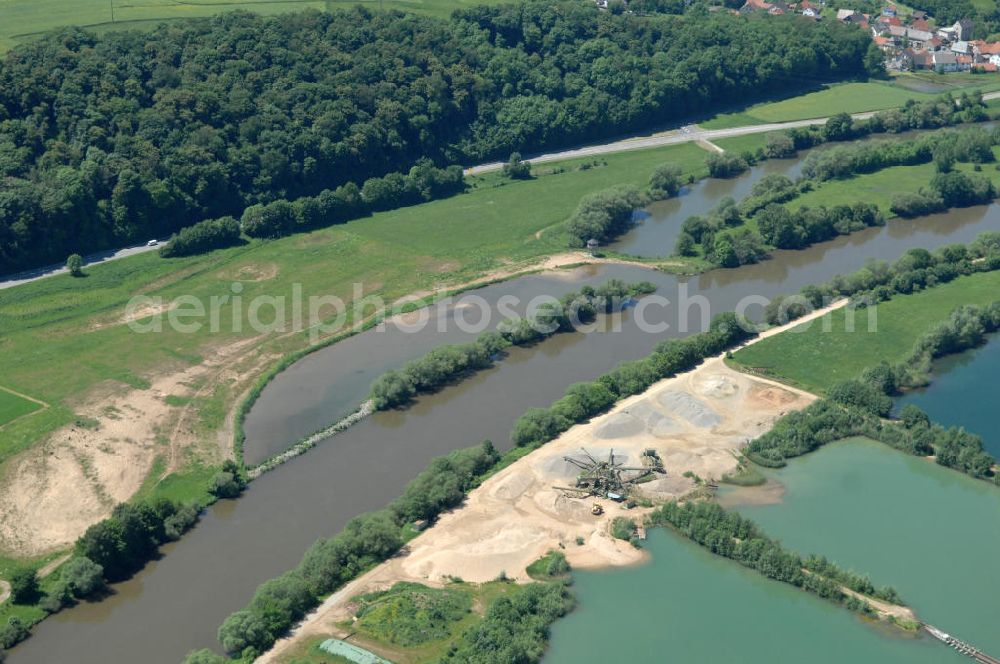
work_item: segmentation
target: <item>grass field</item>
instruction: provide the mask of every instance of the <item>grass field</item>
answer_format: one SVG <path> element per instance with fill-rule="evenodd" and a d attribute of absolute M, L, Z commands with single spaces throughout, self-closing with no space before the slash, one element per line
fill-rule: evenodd
<path fill-rule="evenodd" d="M 766 145 L 767 137 L 767 133 L 760 132 L 746 135 L 717 139 L 711 142 L 727 151 L 742 152 L 746 151 L 755 152 L 758 148 L 762 148 Z"/>
<path fill-rule="evenodd" d="M 830 331 L 825 331 L 819 321 L 801 326 L 759 342 L 735 353 L 733 361 L 744 367 L 767 369 L 767 375 L 815 393 L 822 393 L 836 382 L 857 377 L 863 369 L 884 360 L 893 363 L 906 359 L 917 339 L 935 324 L 946 319 L 954 309 L 963 304 L 986 305 L 1000 298 L 1000 271 L 962 277 L 952 282 L 909 295 L 899 295 L 875 308 L 876 332 L 869 332 L 869 318 L 872 310 L 864 309 L 855 312 L 854 331 L 847 331 L 848 312 L 843 308 L 832 313 Z"/>
<path fill-rule="evenodd" d="M 797 209 L 803 206 L 816 207 L 823 205 L 829 207 L 834 205 L 862 200 L 876 204 L 887 217 L 891 217 L 890 205 L 893 193 L 913 192 L 928 186 L 935 173 L 935 166 L 929 163 L 912 166 L 901 166 L 888 168 L 872 173 L 857 175 L 849 178 L 824 181 L 811 191 L 807 192 L 788 202 L 788 208 Z M 996 164 L 983 164 L 980 174 L 989 178 L 995 186 L 1000 187 L 1000 171 L 997 171 Z M 968 163 L 955 164 L 955 170 L 973 174 L 973 165 Z M 1000 157 L 1000 145 L 993 148 L 995 156 Z"/>
<path fill-rule="evenodd" d="M 304 295 L 337 295 L 350 303 L 354 282 L 390 302 L 406 294 L 450 282 L 460 282 L 503 265 L 563 251 L 568 242 L 560 227 L 584 194 L 623 182 L 644 186 L 653 168 L 666 161 L 681 163 L 686 173 L 703 175 L 706 152 L 692 143 L 541 166 L 535 179 L 513 183 L 496 173 L 470 179 L 470 191 L 452 198 L 390 212 L 275 241 L 260 241 L 198 257 L 164 260 L 152 252 L 89 268 L 86 279 L 57 276 L 0 292 L 0 361 L 6 381 L 52 406 L 0 429 L 0 464 L 77 417 L 70 405 L 85 399 L 97 388 L 149 387 L 151 377 L 198 364 L 216 347 L 253 336 L 252 331 L 234 332 L 226 326 L 218 333 L 181 334 L 166 327 L 162 333 L 136 334 L 120 322 L 127 300 L 137 292 L 170 299 L 183 294 L 203 299 L 229 294 L 232 282 L 241 281 L 245 303 L 256 295 L 291 296 L 293 284 L 300 284 Z M 222 423 L 239 394 L 237 386 L 224 384 L 198 398 L 199 435 L 209 440 Z M 308 346 L 307 332 L 254 340 L 252 357 L 264 352 L 276 357 Z M 165 399 L 170 407 L 181 407 L 185 399 Z M 230 305 L 223 307 L 221 321 L 231 320 Z"/>
<path fill-rule="evenodd" d="M 757 104 L 738 112 L 721 114 L 697 124 L 705 129 L 720 129 L 764 123 L 788 121 L 828 116 L 840 112 L 854 113 L 878 110 L 901 106 L 909 99 L 920 101 L 932 99 L 947 91 L 958 93 L 964 90 L 978 89 L 986 92 L 1000 89 L 1000 76 L 956 74 L 945 75 L 909 74 L 896 76 L 890 81 L 853 82 L 829 85 L 820 90 L 780 101 Z"/>
<path fill-rule="evenodd" d="M 849 204 L 860 200 L 876 204 L 888 216 L 892 216 L 889 208 L 893 193 L 912 192 L 928 185 L 935 172 L 933 164 L 922 164 L 915 166 L 904 166 L 887 168 L 873 173 L 859 175 L 849 178 L 822 182 L 814 189 L 799 196 L 788 203 L 789 209 L 797 209 L 804 206 L 815 207 L 822 205 L 829 207 L 844 203 Z"/>
<path fill-rule="evenodd" d="M 24 398 L 0 386 L 0 426 L 33 412 L 39 410 L 42 406 L 35 402 Z"/>
<path fill-rule="evenodd" d="M 17 44 L 59 27 L 70 25 L 84 26 L 101 31 L 112 29 L 149 29 L 165 21 L 211 16 L 218 13 L 241 9 L 263 14 L 272 14 L 309 9 L 326 10 L 349 7 L 359 4 L 374 8 L 397 9 L 448 17 L 454 9 L 492 3 L 498 0 L 251 0 L 244 2 L 237 0 L 145 0 L 136 3 L 120 0 L 0 0 L 0 51 L 8 50 Z"/>
<path fill-rule="evenodd" d="M 423 592 L 431 594 L 444 592 L 464 595 L 474 603 L 474 608 L 461 619 L 452 623 L 449 629 L 449 636 L 431 641 L 417 646 L 403 647 L 382 640 L 372 634 L 372 630 L 359 622 L 351 626 L 352 635 L 350 640 L 360 646 L 391 657 L 392 661 L 402 664 L 414 664 L 420 662 L 436 662 L 446 653 L 451 643 L 467 629 L 480 622 L 486 609 L 500 597 L 517 595 L 524 587 L 514 583 L 495 581 L 483 584 L 457 583 L 450 584 L 441 589 L 424 588 Z M 279 659 L 284 664 L 337 664 L 348 661 L 320 650 L 319 645 L 330 636 L 324 636 L 300 639 L 294 648 Z M 379 621 L 392 628 L 414 621 L 416 617 L 413 611 L 397 612 L 382 616 L 376 616 Z M 424 613 L 433 607 L 426 602 L 420 605 Z M 388 614 L 388 609 L 400 607 L 385 606 Z"/>

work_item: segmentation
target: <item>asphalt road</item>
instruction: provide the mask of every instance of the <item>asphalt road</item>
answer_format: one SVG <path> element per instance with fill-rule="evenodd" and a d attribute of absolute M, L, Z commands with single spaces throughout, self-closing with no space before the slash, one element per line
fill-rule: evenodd
<path fill-rule="evenodd" d="M 818 118 L 776 123 L 770 123 L 714 130 L 706 130 L 694 125 L 687 125 L 679 129 L 653 135 L 632 137 L 612 142 L 526 157 L 533 163 L 541 163 L 663 146 L 700 140 L 710 140 L 826 123 L 828 117 Z M 67 272 L 65 266 L 60 264 L 0 277 L 0 290 L 38 280 L 50 276 Z M 158 249 L 144 245 L 112 251 L 100 252 L 84 256 L 84 266 L 107 262 Z M 465 175 L 475 175 L 502 169 L 503 162 L 490 162 L 465 169 Z M 851 115 L 857 119 L 867 119 L 876 112 L 865 112 Z M 1000 98 L 1000 91 L 984 94 L 983 98 L 987 100 Z"/>
<path fill-rule="evenodd" d="M 594 145 L 544 154 L 524 157 L 534 163 L 541 163 L 663 146 L 699 140 L 711 140 L 744 135 L 826 123 L 828 117 L 817 118 L 785 122 L 752 125 L 722 129 L 706 130 L 694 125 L 687 125 L 679 129 L 652 135 L 633 137 L 599 145 Z M 475 175 L 501 169 L 504 162 L 492 162 L 468 168 L 464 171 L 466 175 Z M 876 111 L 852 114 L 854 119 L 866 119 L 874 115 Z M 983 94 L 984 100 L 1000 98 L 1000 91 Z"/>
<path fill-rule="evenodd" d="M 0 276 L 0 290 L 35 281 L 46 277 L 69 272 L 63 263 L 44 267 L 4 276 Z M 151 251 L 157 250 L 159 245 L 150 247 L 145 245 L 141 245 L 117 250 L 107 250 L 84 256 L 84 267 L 96 264 L 103 263 Z"/>

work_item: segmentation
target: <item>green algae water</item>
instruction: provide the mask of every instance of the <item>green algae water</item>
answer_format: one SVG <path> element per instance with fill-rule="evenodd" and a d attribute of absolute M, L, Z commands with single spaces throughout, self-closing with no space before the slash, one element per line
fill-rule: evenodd
<path fill-rule="evenodd" d="M 876 583 L 893 585 L 920 618 L 997 657 L 1000 648 L 1000 488 L 866 440 L 852 440 L 833 444 L 792 462 L 787 467 L 773 474 L 787 489 L 781 504 L 739 508 L 742 513 L 758 522 L 764 530 L 798 552 L 820 552 L 844 567 L 869 574 Z"/>
<path fill-rule="evenodd" d="M 897 401 L 897 409 L 911 403 L 917 405 L 928 413 L 933 420 L 947 426 L 961 426 L 983 437 L 984 447 L 995 457 L 1000 458 L 1000 438 L 996 425 L 995 398 L 990 398 L 1000 374 L 1000 335 L 996 335 L 984 346 L 961 354 L 945 358 L 934 364 L 933 382 L 929 387 L 906 394 Z"/>
<path fill-rule="evenodd" d="M 854 440 L 832 444 L 768 474 L 786 487 L 781 503 L 737 507 L 772 536 L 801 553 L 821 553 L 844 567 L 869 574 L 877 584 L 892 584 L 921 618 L 996 656 L 1000 651 L 1000 489 L 870 441 Z M 554 626 L 547 664 L 605 660 L 643 662 L 739 661 L 749 663 L 783 661 L 840 662 L 969 662 L 929 637 L 914 638 L 868 622 L 847 611 L 789 586 L 765 579 L 670 532 L 653 530 L 648 545 L 652 562 L 632 569 L 574 573 L 579 608 Z"/>
<path fill-rule="evenodd" d="M 912 664 L 959 662 L 963 659 L 932 639 L 887 632 L 884 627 L 870 624 L 855 614 L 795 588 L 765 578 L 730 561 L 705 552 L 701 547 L 669 531 L 651 529 L 646 545 L 653 558 L 648 564 L 627 569 L 574 573 L 573 592 L 578 601 L 577 609 L 554 625 L 544 664 L 579 664 L 583 662 L 677 663 L 726 661 L 746 663 L 807 662 L 822 664 L 906 662 Z"/>

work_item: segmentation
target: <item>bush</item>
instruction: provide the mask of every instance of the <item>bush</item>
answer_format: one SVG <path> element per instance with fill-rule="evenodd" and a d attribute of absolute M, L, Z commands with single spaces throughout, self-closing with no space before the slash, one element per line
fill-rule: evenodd
<path fill-rule="evenodd" d="M 71 276 L 76 277 L 82 277 L 84 274 L 82 270 L 83 262 L 83 257 L 75 253 L 67 257 L 66 266 Z"/>
<path fill-rule="evenodd" d="M 80 556 L 74 556 L 59 568 L 61 579 L 73 597 L 82 598 L 90 596 L 105 589 L 104 573 L 103 568 L 86 557 Z"/>
<path fill-rule="evenodd" d="M 225 657 L 218 654 L 208 649 L 201 649 L 203 650 L 193 651 L 188 654 L 183 661 L 183 664 L 225 664 L 230 661 Z"/>
<path fill-rule="evenodd" d="M 11 589 L 11 601 L 16 604 L 33 604 L 38 600 L 40 593 L 39 583 L 36 570 L 32 567 L 20 566 L 12 569 L 9 575 L 9 581 Z"/>
<path fill-rule="evenodd" d="M 507 163 L 505 163 L 502 170 L 504 175 L 512 179 L 531 179 L 531 166 L 530 162 L 523 161 L 519 152 L 513 152 L 510 157 Z"/>
<path fill-rule="evenodd" d="M 501 596 L 488 609 L 480 622 L 466 630 L 441 659 L 442 664 L 475 662 L 483 664 L 497 664 L 515 662 L 522 664 L 532 664 L 540 661 L 544 653 L 549 625 L 572 609 L 573 601 L 563 583 L 532 583 L 510 596 Z"/>
<path fill-rule="evenodd" d="M 910 218 L 929 214 L 940 211 L 946 208 L 942 199 L 935 194 L 921 191 L 916 193 L 894 193 L 891 198 L 890 208 L 893 213 L 901 217 Z"/>
<path fill-rule="evenodd" d="M 766 138 L 766 144 L 764 149 L 764 153 L 767 158 L 787 158 L 794 157 L 797 153 L 795 142 L 789 134 L 780 132 L 769 133 Z"/>
<path fill-rule="evenodd" d="M 855 380 L 847 380 L 834 385 L 827 391 L 827 397 L 834 402 L 847 407 L 858 409 L 866 413 L 877 416 L 887 416 L 892 409 L 892 400 L 871 384 Z"/>
<path fill-rule="evenodd" d="M 206 220 L 182 229 L 172 237 L 169 243 L 161 246 L 159 252 L 162 257 L 176 257 L 200 254 L 215 249 L 233 246 L 240 242 L 240 224 L 236 219 L 230 216 L 217 219 Z"/>
<path fill-rule="evenodd" d="M 224 463 L 221 472 L 214 475 L 209 487 L 209 492 L 219 498 L 233 498 L 241 494 L 245 488 L 247 484 L 246 478 L 236 463 L 232 460 L 227 459 Z"/>
<path fill-rule="evenodd" d="M 646 198 L 636 187 L 629 185 L 620 185 L 608 189 L 584 196 L 567 223 L 567 230 L 576 246 L 583 246 L 591 239 L 606 242 L 623 232 L 632 222 L 634 211 L 646 203 Z"/>
<path fill-rule="evenodd" d="M 649 194 L 654 200 L 670 198 L 676 196 L 680 191 L 682 184 L 682 168 L 678 165 L 674 163 L 665 163 L 658 166 L 651 175 L 649 183 Z"/>
<path fill-rule="evenodd" d="M 710 154 L 706 159 L 706 164 L 710 176 L 714 178 L 732 178 L 744 172 L 749 169 L 750 165 L 744 156 L 729 152 L 720 154 L 716 153 Z"/>
<path fill-rule="evenodd" d="M 616 517 L 612 520 L 611 527 L 611 533 L 614 538 L 627 541 L 631 540 L 637 530 L 637 526 L 634 520 L 626 517 Z"/>

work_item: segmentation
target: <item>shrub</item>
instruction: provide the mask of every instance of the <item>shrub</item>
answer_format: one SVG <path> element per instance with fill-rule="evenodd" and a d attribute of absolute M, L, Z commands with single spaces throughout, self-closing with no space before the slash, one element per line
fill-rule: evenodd
<path fill-rule="evenodd" d="M 653 172 L 650 177 L 649 186 L 649 194 L 654 199 L 662 199 L 674 197 L 679 193 L 682 185 L 682 168 L 678 165 L 674 163 L 665 163 L 658 166 Z"/>
<path fill-rule="evenodd" d="M 82 256 L 74 253 L 67 258 L 66 267 L 71 275 L 74 277 L 80 277 L 84 274 L 82 270 L 83 260 Z"/>
<path fill-rule="evenodd" d="M 787 158 L 794 157 L 797 152 L 795 143 L 792 137 L 786 133 L 777 132 L 775 133 L 769 133 L 766 138 L 766 143 L 764 149 L 764 153 L 767 158 Z"/>
<path fill-rule="evenodd" d="M 637 526 L 634 520 L 626 517 L 616 517 L 612 520 L 611 527 L 611 533 L 614 538 L 628 541 L 634 536 L 637 530 Z"/>
<path fill-rule="evenodd" d="M 159 252 L 162 257 L 178 257 L 204 253 L 210 250 L 237 245 L 240 241 L 240 224 L 236 219 L 230 216 L 217 219 L 206 220 L 182 229 L 172 237 L 168 244 L 161 246 Z"/>
<path fill-rule="evenodd" d="M 621 185 L 584 196 L 567 223 L 567 230 L 576 246 L 584 246 L 591 238 L 604 242 L 622 233 L 632 221 L 634 211 L 646 202 L 645 196 L 635 187 L 630 185 Z"/>
<path fill-rule="evenodd" d="M 103 590 L 106 586 L 104 579 L 103 568 L 86 557 L 80 556 L 74 556 L 60 567 L 60 574 L 62 581 L 69 590 L 73 597 L 78 598 L 87 597 Z"/>
<path fill-rule="evenodd" d="M 39 583 L 36 570 L 32 567 L 23 566 L 19 566 L 12 569 L 9 575 L 9 580 L 11 591 L 10 597 L 12 602 L 16 604 L 33 604 L 38 600 L 39 594 Z"/>
<path fill-rule="evenodd" d="M 744 172 L 749 169 L 750 165 L 744 156 L 732 153 L 712 153 L 706 159 L 706 164 L 710 176 L 716 178 L 732 178 Z"/>
<path fill-rule="evenodd" d="M 502 170 L 504 175 L 512 179 L 531 179 L 531 166 L 530 162 L 523 161 L 519 152 L 513 152 L 510 157 L 507 163 L 505 163 Z"/>

